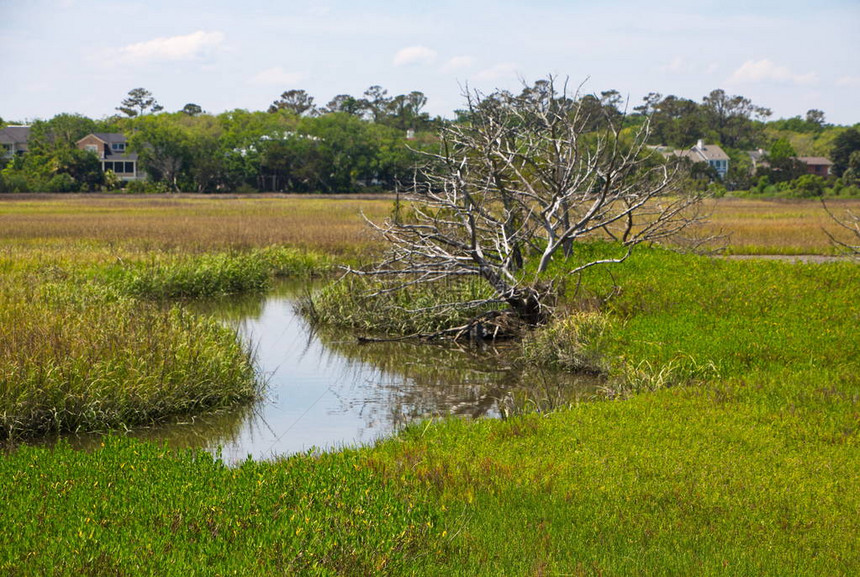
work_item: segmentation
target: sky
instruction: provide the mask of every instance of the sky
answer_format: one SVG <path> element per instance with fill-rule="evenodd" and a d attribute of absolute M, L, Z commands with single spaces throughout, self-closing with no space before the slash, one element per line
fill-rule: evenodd
<path fill-rule="evenodd" d="M 25 122 L 73 112 L 98 119 L 112 115 L 131 89 L 143 86 L 170 112 L 194 102 L 213 115 L 231 109 L 264 110 L 286 90 L 303 89 L 322 107 L 336 94 L 362 95 L 372 84 L 384 87 L 391 96 L 418 90 L 428 96 L 427 113 L 449 117 L 464 104 L 463 89 L 490 92 L 498 88 L 518 92 L 523 85 L 553 74 L 588 94 L 617 89 L 634 108 L 650 91 L 699 101 L 717 87 L 773 110 L 773 118 L 805 116 L 807 109 L 823 109 L 827 123 L 844 124 L 860 123 L 860 0 L 676 0 L 643 2 L 634 0 L 429 0 L 423 1 L 293 0 L 0 0 L 0 119 Z"/>

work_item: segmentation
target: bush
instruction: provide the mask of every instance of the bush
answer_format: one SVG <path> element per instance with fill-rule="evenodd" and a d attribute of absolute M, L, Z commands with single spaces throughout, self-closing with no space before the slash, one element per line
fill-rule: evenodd
<path fill-rule="evenodd" d="M 793 181 L 792 187 L 796 195 L 802 197 L 819 197 L 823 195 L 825 184 L 825 180 L 821 177 L 814 175 L 808 174 L 800 177 Z"/>
<path fill-rule="evenodd" d="M 47 186 L 47 192 L 60 192 L 64 193 L 71 192 L 76 192 L 80 189 L 79 184 L 70 174 L 62 173 L 54 176 L 49 182 Z"/>

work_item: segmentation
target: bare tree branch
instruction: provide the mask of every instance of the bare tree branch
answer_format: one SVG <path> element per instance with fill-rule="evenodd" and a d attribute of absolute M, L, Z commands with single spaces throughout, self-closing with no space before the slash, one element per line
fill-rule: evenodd
<path fill-rule="evenodd" d="M 834 245 L 838 247 L 844 252 L 856 258 L 860 257 L 860 215 L 857 215 L 848 210 L 845 211 L 845 216 L 841 218 L 834 214 L 822 199 L 822 205 L 824 209 L 833 221 L 841 228 L 849 232 L 859 244 L 853 245 L 846 241 L 838 239 L 825 228 L 824 231 Z"/>

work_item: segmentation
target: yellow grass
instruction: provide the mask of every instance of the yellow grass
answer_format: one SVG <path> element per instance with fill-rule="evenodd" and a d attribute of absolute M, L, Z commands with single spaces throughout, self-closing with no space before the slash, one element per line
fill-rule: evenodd
<path fill-rule="evenodd" d="M 287 245 L 339 255 L 365 254 L 380 247 L 378 242 L 370 233 L 362 218 L 362 212 L 376 222 L 392 213 L 393 197 L 255 195 L 246 197 L 178 196 L 48 195 L 0 195 L 0 257 L 10 255 L 17 248 L 42 251 L 58 255 L 74 246 L 88 245 L 89 258 L 99 261 L 152 250 L 204 251 Z M 834 250 L 825 230 L 837 235 L 846 233 L 836 227 L 817 200 L 775 200 L 720 199 L 711 201 L 713 215 L 701 234 L 722 230 L 730 234 L 727 244 L 730 252 L 737 254 L 829 254 Z M 827 202 L 836 215 L 848 210 L 860 215 L 860 200 L 832 200 Z"/>
<path fill-rule="evenodd" d="M 730 234 L 727 243 L 729 252 L 736 254 L 832 254 L 835 250 L 825 230 L 844 241 L 851 242 L 851 238 L 833 222 L 818 200 L 783 199 L 763 200 L 723 198 L 710 201 L 712 212 L 709 224 L 703 227 L 705 232 L 715 232 L 722 230 Z M 844 216 L 846 209 L 860 215 L 860 199 L 842 200 L 826 200 L 828 208 L 837 216 Z M 856 238 L 851 244 L 858 243 Z"/>
<path fill-rule="evenodd" d="M 125 250 L 201 250 L 260 247 L 283 244 L 333 253 L 351 253 L 371 247 L 374 242 L 361 216 L 362 212 L 375 220 L 383 219 L 391 210 L 391 201 L 372 198 L 348 197 L 325 197 L 256 196 L 252 197 L 166 196 L 42 195 L 32 198 L 22 195 L 0 195 L 0 242 L 61 247 L 69 242 L 88 242 L 98 246 L 121 247 Z"/>

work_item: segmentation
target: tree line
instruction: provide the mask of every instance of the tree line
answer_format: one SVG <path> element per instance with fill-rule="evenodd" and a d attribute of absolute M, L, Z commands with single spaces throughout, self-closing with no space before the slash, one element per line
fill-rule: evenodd
<path fill-rule="evenodd" d="M 211 192 L 256 191 L 342 193 L 366 190 L 391 190 L 415 173 L 415 151 L 438 149 L 441 128 L 473 122 L 475 110 L 457 110 L 453 119 L 431 118 L 425 110 L 427 97 L 418 91 L 393 96 L 376 84 L 357 97 L 341 93 L 321 107 L 307 91 L 296 89 L 283 92 L 265 111 L 234 110 L 218 114 L 207 114 L 200 105 L 189 103 L 177 112 L 166 112 L 148 90 L 136 87 L 117 107 L 118 114 L 101 120 L 66 113 L 32 123 L 28 154 L 0 160 L 0 191 L 90 191 L 117 188 L 123 184 L 111 173 L 104 175 L 96 155 L 76 149 L 76 141 L 93 132 L 125 133 L 129 151 L 137 153 L 148 179 L 125 185 L 138 190 Z M 860 183 L 860 137 L 857 127 L 827 125 L 823 111 L 810 109 L 805 116 L 770 121 L 771 111 L 747 98 L 716 89 L 698 101 L 650 92 L 637 106 L 627 102 L 617 90 L 571 95 L 584 132 L 599 133 L 609 127 L 635 129 L 649 122 L 648 143 L 684 150 L 700 140 L 721 145 L 730 158 L 729 171 L 722 184 L 729 189 L 758 189 L 803 177 L 805 168 L 796 161 L 797 156 L 830 156 L 834 173 L 850 186 Z M 548 92 L 548 80 L 540 80 L 514 94 L 502 90 L 481 100 L 481 106 L 491 107 L 502 98 L 539 99 Z M 754 171 L 748 150 L 763 149 L 770 163 Z M 697 178 L 708 183 L 716 177 L 701 166 Z"/>

